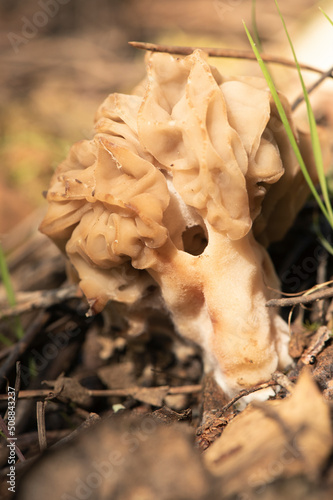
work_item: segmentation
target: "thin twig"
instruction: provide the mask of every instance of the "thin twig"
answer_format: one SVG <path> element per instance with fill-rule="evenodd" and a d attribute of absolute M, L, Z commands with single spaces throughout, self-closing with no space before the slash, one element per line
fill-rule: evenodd
<path fill-rule="evenodd" d="M 307 349 L 303 353 L 299 361 L 299 364 L 304 365 L 314 364 L 317 355 L 322 351 L 324 347 L 326 342 L 332 338 L 332 331 L 326 326 L 321 326 L 313 336 L 309 345 Z"/>
<path fill-rule="evenodd" d="M 134 391 L 138 391 L 143 388 L 137 387 L 131 387 L 127 389 L 116 389 L 94 390 L 86 389 L 86 395 L 93 397 L 110 397 L 114 396 L 125 397 L 132 395 Z M 176 394 L 189 394 L 202 391 L 202 387 L 199 383 L 194 385 L 189 385 L 176 387 L 162 386 L 147 388 L 145 390 L 149 391 L 149 389 L 154 390 L 159 389 L 162 391 L 168 389 L 167 395 Z M 32 390 L 20 391 L 17 399 L 31 399 L 43 397 L 50 399 L 57 397 L 57 394 L 47 389 L 41 389 L 37 390 Z M 8 394 L 0 394 L 0 401 L 4 401 L 8 399 Z"/>
<path fill-rule="evenodd" d="M 38 401 L 37 404 L 36 411 L 37 417 L 37 421 L 38 439 L 41 453 L 47 449 L 46 429 L 45 424 L 45 408 L 46 402 L 44 401 Z"/>
<path fill-rule="evenodd" d="M 272 299 L 267 302 L 265 307 L 286 307 L 295 305 L 300 304 L 308 304 L 317 300 L 333 297 L 333 287 L 325 289 L 316 291 L 308 295 L 304 295 L 296 297 L 281 298 L 277 299 Z"/>
<path fill-rule="evenodd" d="M 328 77 L 332 77 L 333 73 L 333 65 L 330 69 L 323 73 L 322 74 L 317 81 L 307 88 L 307 93 L 310 94 L 314 90 Z M 304 93 L 301 93 L 295 100 L 292 105 L 291 107 L 293 111 L 304 101 Z"/>
<path fill-rule="evenodd" d="M 18 361 L 16 363 L 16 376 L 14 388 L 15 388 L 15 399 L 17 399 L 20 390 L 21 382 L 21 363 L 22 362 Z"/>
<path fill-rule="evenodd" d="M 219 412 L 219 415 L 222 415 L 241 398 L 248 395 L 260 390 L 268 388 L 273 386 L 280 385 L 280 384 L 273 380 L 271 380 L 271 381 L 260 384 L 256 386 L 250 387 L 252 388 L 242 390 L 241 392 L 232 399 L 225 405 L 223 406 Z"/>
<path fill-rule="evenodd" d="M 70 441 L 78 435 L 82 431 L 94 425 L 101 420 L 101 419 L 98 414 L 91 412 L 93 413 L 90 413 L 87 419 L 77 428 L 72 432 L 60 440 L 50 447 L 50 449 L 55 449 L 61 446 Z"/>
<path fill-rule="evenodd" d="M 128 43 L 135 48 L 156 52 L 163 52 L 172 54 L 185 55 L 191 54 L 194 50 L 199 49 L 203 51 L 212 57 L 219 57 L 241 59 L 257 60 L 255 54 L 250 50 L 244 50 L 220 48 L 185 46 L 178 46 L 155 44 L 143 42 L 132 41 Z M 276 56 L 265 54 L 261 54 L 263 61 L 279 64 L 297 69 L 294 61 Z M 324 75 L 333 77 L 332 75 L 328 75 L 318 68 L 305 64 L 299 64 L 302 69 L 318 73 Z"/>
<path fill-rule="evenodd" d="M 52 399 L 57 396 L 56 395 L 55 393 L 47 389 L 39 389 L 35 390 L 26 390 L 20 391 L 19 396 L 18 394 L 18 399 L 31 399 L 43 397 L 50 399 Z M 0 394 L 0 401 L 5 401 L 9 398 L 7 394 Z"/>

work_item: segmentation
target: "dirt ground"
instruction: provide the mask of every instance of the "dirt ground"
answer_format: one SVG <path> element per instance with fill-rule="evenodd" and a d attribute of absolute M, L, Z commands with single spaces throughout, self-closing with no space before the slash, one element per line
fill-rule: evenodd
<path fill-rule="evenodd" d="M 151 317 L 140 336 L 125 336 L 121 320 L 114 321 L 104 314 L 87 318 L 88 306 L 76 287 L 67 282 L 66 261 L 58 249 L 37 230 L 47 205 L 43 196 L 55 167 L 63 160 L 74 142 L 92 137 L 95 111 L 110 92 L 129 93 L 145 74 L 144 52 L 127 45 L 131 40 L 180 45 L 250 49 L 242 22 L 255 27 L 251 0 L 96 0 L 2 0 L 0 7 L 0 121 L 0 238 L 16 294 L 16 304 L 9 304 L 0 282 L 0 463 L 0 498 L 34 499 L 205 500 L 300 499 L 327 500 L 333 497 L 333 460 L 332 413 L 333 387 L 332 304 L 329 297 L 294 311 L 290 352 L 295 362 L 291 370 L 268 383 L 281 388 L 272 402 L 248 406 L 243 412 L 235 400 L 230 403 L 210 375 L 203 376 L 201 349 L 178 338 L 167 315 Z M 313 201 L 309 200 L 286 238 L 269 249 L 285 293 L 300 292 L 332 279 L 333 258 L 320 246 L 315 228 L 317 210 Z M 312 36 L 319 5 L 328 11 L 333 2 L 280 0 L 279 5 L 303 61 L 327 70 L 326 58 L 307 57 L 303 39 Z M 290 57 L 274 1 L 256 0 L 255 18 L 264 53 Z M 9 449 L 6 431 L 8 420 L 7 381 L 12 386 L 22 380 L 16 407 L 16 451 Z M 211 62 L 228 73 L 261 75 L 255 61 L 213 58 Z M 291 100 L 300 93 L 294 70 L 272 65 L 273 76 Z M 318 90 L 316 118 L 329 129 L 333 126 L 332 100 Z M 11 481 L 8 454 L 15 453 L 15 494 L 8 489 Z M 331 238 L 331 228 L 319 217 L 318 224 L 324 236 Z M 321 48 L 320 28 L 313 38 Z M 281 311 L 286 320 L 291 310 L 290 306 Z M 304 72 L 307 82 L 312 73 Z"/>

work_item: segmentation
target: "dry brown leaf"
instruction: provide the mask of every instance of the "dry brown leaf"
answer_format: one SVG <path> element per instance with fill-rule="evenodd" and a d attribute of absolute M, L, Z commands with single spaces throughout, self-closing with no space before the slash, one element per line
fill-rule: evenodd
<path fill-rule="evenodd" d="M 293 394 L 286 399 L 250 405 L 228 425 L 221 437 L 217 439 L 204 455 L 207 467 L 216 476 L 220 477 L 226 493 L 230 494 L 242 492 L 255 488 L 261 488 L 280 477 L 288 477 L 302 473 L 314 478 L 330 453 L 332 436 L 329 413 L 329 409 L 308 370 L 303 370 Z"/>
<path fill-rule="evenodd" d="M 154 418 L 157 422 L 161 422 L 167 425 L 171 425 L 180 422 L 188 421 L 190 422 L 192 418 L 192 413 L 191 409 L 186 409 L 179 413 L 166 406 L 162 406 L 164 407 L 155 410 L 152 414 Z"/>
<path fill-rule="evenodd" d="M 140 388 L 137 387 L 133 389 L 129 388 L 129 393 L 132 397 L 141 402 L 160 407 L 163 405 L 164 399 L 167 394 L 169 390 L 169 386 L 162 386 L 164 387 Z"/>
<path fill-rule="evenodd" d="M 71 401 L 69 402 L 75 403 L 81 406 L 87 406 L 91 403 L 91 399 L 87 389 L 81 385 L 79 381 L 73 378 L 63 376 L 62 374 L 54 381 L 44 381 L 44 384 L 50 387 L 53 387 L 53 390 L 59 400 L 66 402 Z"/>

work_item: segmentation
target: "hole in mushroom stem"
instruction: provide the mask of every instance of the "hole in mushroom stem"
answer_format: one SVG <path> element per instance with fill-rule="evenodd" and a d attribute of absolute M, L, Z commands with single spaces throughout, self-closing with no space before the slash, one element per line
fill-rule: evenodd
<path fill-rule="evenodd" d="M 182 234 L 182 239 L 183 243 L 184 251 L 190 254 L 195 256 L 199 255 L 203 253 L 208 243 L 208 236 L 204 228 L 199 225 L 195 225 L 187 228 Z"/>

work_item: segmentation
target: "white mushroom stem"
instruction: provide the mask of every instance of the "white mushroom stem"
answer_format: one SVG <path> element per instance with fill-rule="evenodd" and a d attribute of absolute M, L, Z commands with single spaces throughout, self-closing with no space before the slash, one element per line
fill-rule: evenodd
<path fill-rule="evenodd" d="M 180 334 L 198 343 L 203 349 L 206 359 L 206 369 L 214 369 L 217 380 L 228 395 L 233 395 L 243 388 L 268 380 L 276 369 L 286 367 L 291 361 L 288 352 L 288 327 L 273 309 L 264 306 L 272 294 L 267 285 L 277 288 L 278 282 L 271 261 L 263 247 L 255 241 L 251 232 L 240 240 L 231 240 L 227 235 L 216 232 L 212 226 L 208 225 L 209 242 L 203 254 L 196 257 L 175 249 L 171 252 L 168 248 L 168 259 L 161 259 L 155 270 L 149 271 L 159 284 L 167 307 Z"/>

